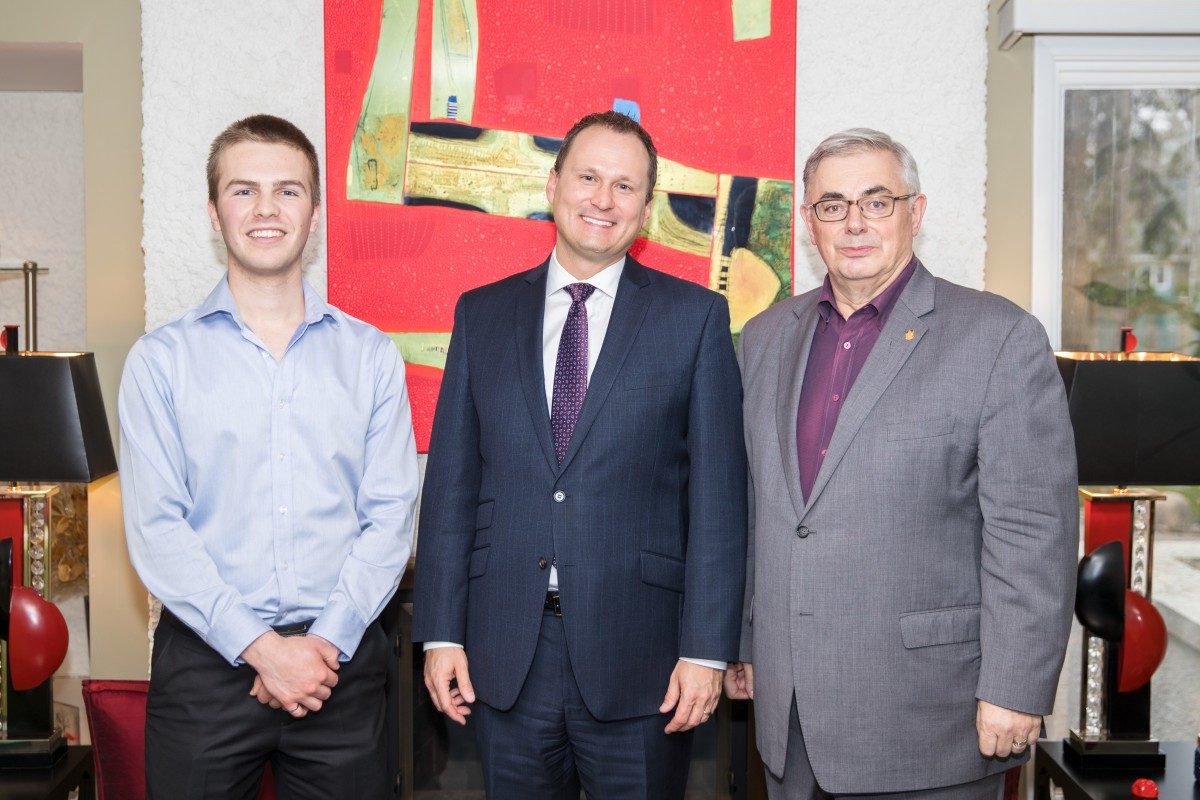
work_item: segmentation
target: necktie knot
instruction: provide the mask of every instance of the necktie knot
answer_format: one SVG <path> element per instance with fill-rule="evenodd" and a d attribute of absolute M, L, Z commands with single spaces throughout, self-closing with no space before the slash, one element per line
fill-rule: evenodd
<path fill-rule="evenodd" d="M 565 290 L 569 293 L 575 303 L 586 301 L 594 291 L 596 287 L 591 284 L 582 282 L 565 285 Z"/>

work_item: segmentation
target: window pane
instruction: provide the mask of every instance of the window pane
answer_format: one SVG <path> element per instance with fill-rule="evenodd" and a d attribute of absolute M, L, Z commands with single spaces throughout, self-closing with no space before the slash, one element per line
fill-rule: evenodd
<path fill-rule="evenodd" d="M 1116 350 L 1121 326 L 1132 326 L 1139 341 L 1138 349 L 1200 354 L 1200 152 L 1196 126 L 1200 116 L 1200 89 L 1148 89 L 1140 90 L 1067 90 L 1065 108 L 1063 254 L 1063 348 L 1070 350 Z"/>

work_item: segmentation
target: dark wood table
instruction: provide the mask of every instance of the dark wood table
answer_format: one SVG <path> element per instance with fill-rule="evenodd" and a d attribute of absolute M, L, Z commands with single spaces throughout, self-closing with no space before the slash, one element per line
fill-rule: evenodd
<path fill-rule="evenodd" d="M 68 800 L 71 790 L 79 789 L 79 800 L 94 800 L 94 772 L 91 746 L 69 746 L 66 754 L 52 769 L 8 770 L 0 771 L 0 797 L 4 800 Z"/>
<path fill-rule="evenodd" d="M 1063 760 L 1063 740 L 1037 741 L 1034 771 L 1034 800 L 1050 800 L 1049 784 L 1051 780 L 1063 790 L 1066 800 L 1130 800 L 1132 783 L 1139 778 L 1148 778 L 1157 782 L 1160 800 L 1200 800 L 1200 784 L 1195 783 L 1193 772 L 1194 744 L 1183 742 L 1164 742 L 1159 746 L 1168 758 L 1165 772 L 1149 772 L 1102 770 L 1078 770 Z"/>

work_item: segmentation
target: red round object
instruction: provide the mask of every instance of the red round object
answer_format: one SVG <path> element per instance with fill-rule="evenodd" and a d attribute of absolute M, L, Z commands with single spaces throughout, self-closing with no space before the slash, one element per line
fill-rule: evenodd
<path fill-rule="evenodd" d="M 68 631 L 65 619 L 57 606 L 45 600 L 32 589 L 22 586 L 13 587 L 10 605 L 10 623 L 8 653 L 10 675 L 13 688 L 23 691 L 34 688 L 52 676 L 65 659 L 68 645 Z"/>
<path fill-rule="evenodd" d="M 1118 691 L 1125 692 L 1136 690 L 1147 684 L 1165 656 L 1167 644 L 1167 630 L 1162 616 L 1152 604 L 1142 595 L 1127 589 L 1125 600 L 1125 621 L 1118 670 Z"/>
<path fill-rule="evenodd" d="M 1133 798 L 1159 798 L 1159 793 L 1158 786 L 1153 780 L 1145 778 L 1141 778 L 1134 781 L 1131 788 Z"/>

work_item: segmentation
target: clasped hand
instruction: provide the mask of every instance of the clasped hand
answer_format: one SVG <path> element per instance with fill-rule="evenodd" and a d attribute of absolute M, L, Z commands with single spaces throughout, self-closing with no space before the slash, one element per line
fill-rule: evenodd
<path fill-rule="evenodd" d="M 275 709 L 282 709 L 298 719 L 320 710 L 337 684 L 340 650 L 322 637 L 310 635 L 283 637 L 271 630 L 257 639 L 243 652 L 243 658 L 257 673 L 250 692 L 258 701 Z"/>

